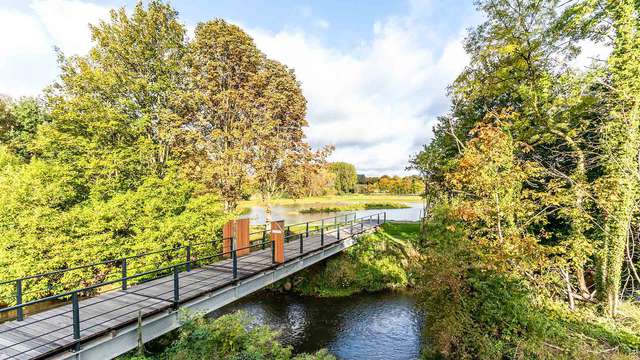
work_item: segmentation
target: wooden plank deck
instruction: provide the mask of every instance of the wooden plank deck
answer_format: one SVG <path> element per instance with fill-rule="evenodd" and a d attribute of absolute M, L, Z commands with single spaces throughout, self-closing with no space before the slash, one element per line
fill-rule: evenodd
<path fill-rule="evenodd" d="M 173 274 L 131 286 L 125 290 L 115 290 L 79 301 L 80 325 L 81 340 L 116 329 L 137 320 L 139 311 L 143 316 L 173 307 L 174 289 L 174 281 Z M 45 358 L 74 344 L 73 331 L 72 304 L 65 304 L 27 317 L 22 321 L 13 321 L 0 324 L 0 359 L 24 359 Z M 233 283 L 232 259 L 227 259 L 179 273 L 179 294 L 181 300 L 199 296 Z M 242 279 L 273 267 L 272 261 L 271 248 L 254 251 L 247 255 L 238 258 L 238 277 Z M 322 247 L 319 233 L 312 232 L 309 237 L 303 237 L 303 252 L 301 253 L 298 238 L 292 239 L 284 245 L 285 262 L 315 251 Z M 377 225 L 375 221 L 369 223 L 365 221 L 362 227 L 355 223 L 352 234 L 349 224 L 340 228 L 341 241 Z M 338 242 L 335 231 L 324 235 L 324 247 Z"/>

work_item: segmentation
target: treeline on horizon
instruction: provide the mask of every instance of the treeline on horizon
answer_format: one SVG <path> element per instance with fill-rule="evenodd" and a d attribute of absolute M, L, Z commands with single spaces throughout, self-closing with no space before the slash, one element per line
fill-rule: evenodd
<path fill-rule="evenodd" d="M 69 56 L 59 52 L 60 77 L 38 98 L 0 99 L 0 279 L 4 280 L 72 267 L 80 264 L 179 246 L 190 242 L 210 242 L 229 218 L 238 214 L 237 203 L 249 194 L 258 194 L 269 207 L 271 197 L 286 193 L 293 197 L 302 195 L 313 175 L 320 171 L 331 148 L 313 151 L 305 139 L 306 102 L 292 69 L 265 56 L 242 29 L 219 19 L 199 23 L 191 40 L 176 11 L 164 1 L 139 2 L 129 15 L 124 8 L 111 11 L 110 19 L 90 26 L 93 44 L 87 55 Z M 75 271 L 24 284 L 24 301 L 56 292 L 107 280 L 118 271 L 118 262 L 101 267 Z M 140 272 L 171 263 L 171 258 L 161 256 L 130 266 L 132 271 Z M 11 283 L 0 286 L 0 304 L 15 304 L 15 287 Z"/>
<path fill-rule="evenodd" d="M 418 195 L 424 193 L 424 182 L 420 176 L 416 175 L 404 176 L 405 177 L 384 175 L 377 177 L 374 176 L 370 177 L 357 173 L 355 165 L 344 162 L 334 162 L 319 165 L 313 173 L 309 174 L 309 180 L 303 194 L 305 196 L 323 196 L 327 195 L 362 194 L 373 194 Z"/>
<path fill-rule="evenodd" d="M 636 249 L 640 242 L 640 2 L 631 0 L 483 0 L 476 3 L 485 20 L 468 32 L 464 45 L 471 62 L 448 88 L 452 103 L 450 111 L 439 118 L 434 138 L 411 162 L 426 181 L 425 201 L 427 206 L 423 229 L 423 277 L 419 289 L 425 307 L 428 354 L 457 359 L 565 359 L 635 359 L 640 353 L 640 253 Z M 586 70 L 570 66 L 586 40 L 610 48 L 611 52 L 604 61 L 593 61 Z"/>

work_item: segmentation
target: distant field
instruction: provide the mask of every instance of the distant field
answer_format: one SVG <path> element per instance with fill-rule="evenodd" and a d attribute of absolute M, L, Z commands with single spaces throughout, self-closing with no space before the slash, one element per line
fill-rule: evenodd
<path fill-rule="evenodd" d="M 418 195 L 403 195 L 381 194 L 351 194 L 347 195 L 341 195 L 314 197 L 308 197 L 297 199 L 287 199 L 289 198 L 276 199 L 271 202 L 275 205 L 310 204 L 327 203 L 337 204 L 335 203 L 372 203 L 391 202 L 410 203 L 421 202 L 421 197 Z M 247 207 L 260 205 L 261 201 L 258 199 L 253 199 L 239 203 L 240 207 Z"/>

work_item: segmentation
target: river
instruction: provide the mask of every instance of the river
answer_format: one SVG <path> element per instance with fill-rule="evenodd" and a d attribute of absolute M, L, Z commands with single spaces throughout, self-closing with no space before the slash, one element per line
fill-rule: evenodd
<path fill-rule="evenodd" d="M 421 343 L 422 317 L 416 303 L 416 299 L 409 292 L 393 292 L 365 293 L 343 298 L 321 298 L 307 297 L 263 291 L 224 307 L 211 315 L 215 317 L 238 310 L 244 310 L 255 318 L 256 323 L 268 325 L 280 333 L 279 340 L 283 343 L 292 346 L 295 353 L 312 352 L 325 348 L 339 359 L 347 360 L 356 359 L 389 359 L 406 360 L 419 358 Z"/>
<path fill-rule="evenodd" d="M 340 205 L 335 203 L 304 203 L 306 204 L 275 205 L 272 207 L 273 219 L 284 220 L 286 224 L 300 223 L 350 213 L 356 212 L 357 216 L 360 217 L 379 213 L 383 211 L 387 213 L 387 220 L 410 221 L 415 221 L 419 219 L 422 209 L 422 203 L 405 203 L 410 207 L 401 209 L 360 210 L 356 211 L 325 212 L 319 213 L 299 213 L 300 210 L 316 207 L 325 207 L 329 206 Z M 259 206 L 254 206 L 242 217 L 247 217 L 251 219 L 252 224 L 264 224 L 265 218 L 265 212 L 263 207 Z"/>

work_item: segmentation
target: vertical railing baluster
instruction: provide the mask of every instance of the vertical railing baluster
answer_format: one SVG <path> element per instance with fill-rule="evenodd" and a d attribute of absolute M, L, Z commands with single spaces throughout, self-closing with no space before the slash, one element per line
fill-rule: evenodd
<path fill-rule="evenodd" d="M 122 276 L 122 290 L 127 290 L 127 259 L 123 257 L 122 262 L 121 272 Z"/>
<path fill-rule="evenodd" d="M 350 235 L 353 236 L 353 220 L 351 220 L 350 223 Z"/>
<path fill-rule="evenodd" d="M 376 221 L 379 226 L 380 222 L 380 213 L 378 213 L 377 216 L 377 221 Z"/>
<path fill-rule="evenodd" d="M 306 236 L 308 239 L 309 235 L 309 222 L 307 222 L 306 225 Z"/>
<path fill-rule="evenodd" d="M 237 279 L 238 275 L 237 254 L 237 249 L 234 249 L 232 255 L 233 269 L 232 267 L 233 275 L 233 279 Z"/>
<path fill-rule="evenodd" d="M 79 306 L 78 295 L 77 291 L 72 293 L 72 310 L 73 332 L 73 336 L 74 340 L 79 341 L 81 336 L 80 333 L 80 321 Z M 80 349 L 80 344 L 78 341 L 75 346 L 76 351 Z"/>
<path fill-rule="evenodd" d="M 384 212 L 383 214 L 384 220 L 383 218 L 383 223 L 386 223 L 386 212 Z"/>
<path fill-rule="evenodd" d="M 187 245 L 186 248 L 186 270 L 187 272 L 191 271 L 191 245 Z"/>
<path fill-rule="evenodd" d="M 340 240 L 340 226 L 338 223 L 337 228 L 337 240 Z"/>
<path fill-rule="evenodd" d="M 320 238 L 321 242 L 321 246 L 324 246 L 324 227 L 321 228 Z"/>
<path fill-rule="evenodd" d="M 266 248 L 267 234 L 266 226 L 265 225 L 265 230 L 263 231 L 262 242 L 262 250 L 264 250 Z"/>
<path fill-rule="evenodd" d="M 173 269 L 173 309 L 177 309 L 179 305 L 179 293 L 180 295 L 179 286 L 179 273 L 178 266 L 174 266 Z"/>
<path fill-rule="evenodd" d="M 299 248 L 301 255 L 303 252 L 303 234 L 301 234 L 303 233 L 299 234 Z"/>
<path fill-rule="evenodd" d="M 20 306 L 22 303 L 22 279 L 18 279 L 17 281 L 16 279 L 16 305 L 19 306 L 16 311 L 17 321 L 23 321 L 24 317 L 24 310 L 22 306 Z"/>

